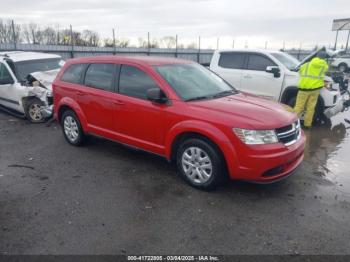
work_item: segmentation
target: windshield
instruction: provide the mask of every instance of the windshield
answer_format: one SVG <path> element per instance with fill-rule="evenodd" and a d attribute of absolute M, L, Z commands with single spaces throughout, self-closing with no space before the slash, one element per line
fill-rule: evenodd
<path fill-rule="evenodd" d="M 41 71 L 47 71 L 51 70 L 58 69 L 61 67 L 61 59 L 57 58 L 59 59 L 47 59 L 33 60 L 17 62 L 15 63 L 16 69 L 16 73 L 20 81 L 25 81 L 27 76 L 31 73 Z"/>
<path fill-rule="evenodd" d="M 288 54 L 284 53 L 272 53 L 270 54 L 282 63 L 282 64 L 290 70 L 292 70 L 296 68 L 300 63 L 301 62 L 292 56 Z"/>
<path fill-rule="evenodd" d="M 186 101 L 213 98 L 229 95 L 238 92 L 228 84 L 221 78 L 209 70 L 200 65 L 196 64 L 173 64 L 169 65 L 155 66 L 155 70 L 162 76 L 181 98 Z"/>

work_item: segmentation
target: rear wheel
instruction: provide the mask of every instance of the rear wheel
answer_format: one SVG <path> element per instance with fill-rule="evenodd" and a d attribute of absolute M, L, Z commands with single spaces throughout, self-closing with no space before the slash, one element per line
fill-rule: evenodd
<path fill-rule="evenodd" d="M 209 142 L 199 138 L 190 138 L 181 143 L 177 152 L 177 168 L 182 178 L 192 186 L 199 189 L 208 190 L 215 189 L 223 180 L 225 173 L 225 164 L 221 155 L 221 152 L 213 145 Z"/>
<path fill-rule="evenodd" d="M 62 129 L 64 136 L 68 143 L 73 144 L 71 145 L 79 146 L 83 144 L 85 140 L 85 136 L 79 120 L 75 113 L 71 110 L 68 110 L 63 113 L 61 120 L 61 123 Z"/>

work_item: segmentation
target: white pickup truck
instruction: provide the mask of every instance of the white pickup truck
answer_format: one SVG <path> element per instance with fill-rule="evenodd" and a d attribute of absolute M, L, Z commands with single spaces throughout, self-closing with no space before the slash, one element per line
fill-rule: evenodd
<path fill-rule="evenodd" d="M 249 93 L 282 103 L 287 104 L 293 108 L 296 100 L 297 90 L 297 86 L 299 79 L 298 69 L 300 65 L 312 59 L 321 50 L 325 51 L 324 48 L 316 51 L 308 56 L 301 62 L 287 53 L 277 51 L 259 50 L 219 50 L 215 51 L 210 64 L 210 70 L 221 76 L 225 80 L 237 89 L 243 92 Z M 349 99 L 343 97 L 339 89 L 339 84 L 334 83 L 331 77 L 326 77 L 325 88 L 321 89 L 321 94 L 316 109 L 314 121 L 326 121 L 334 115 L 344 110 L 344 100 Z M 331 55 L 331 51 L 327 51 Z"/>
<path fill-rule="evenodd" d="M 350 70 L 350 53 L 345 53 L 343 54 L 338 56 L 333 59 L 331 65 L 334 67 L 338 68 L 338 70 L 342 72 L 346 72 Z"/>

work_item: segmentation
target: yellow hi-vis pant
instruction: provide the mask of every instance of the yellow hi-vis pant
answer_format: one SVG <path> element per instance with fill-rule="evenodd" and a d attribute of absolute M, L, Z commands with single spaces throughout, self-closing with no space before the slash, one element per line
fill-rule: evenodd
<path fill-rule="evenodd" d="M 315 109 L 320 92 L 319 88 L 318 90 L 310 91 L 303 91 L 299 90 L 297 95 L 296 102 L 294 109 L 294 112 L 298 114 L 299 118 L 302 113 L 305 109 L 304 126 L 309 127 L 313 126 L 312 125 L 313 118 L 315 111 Z"/>

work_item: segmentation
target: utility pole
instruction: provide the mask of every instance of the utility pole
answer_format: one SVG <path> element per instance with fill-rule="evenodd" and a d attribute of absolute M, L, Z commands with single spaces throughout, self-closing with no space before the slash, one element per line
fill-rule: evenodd
<path fill-rule="evenodd" d="M 71 41 L 71 58 L 74 58 L 74 43 L 73 34 L 72 25 L 70 25 L 70 29 Z"/>
<path fill-rule="evenodd" d="M 350 31 L 349 29 L 348 34 L 346 45 L 345 52 L 347 52 L 348 48 L 349 41 L 350 35 Z"/>
<path fill-rule="evenodd" d="M 266 50 L 268 45 L 268 41 L 265 41 L 265 50 Z"/>
<path fill-rule="evenodd" d="M 178 35 L 176 35 L 175 38 L 175 57 L 178 57 Z"/>
<path fill-rule="evenodd" d="M 283 51 L 285 51 L 285 41 L 283 41 Z"/>
<path fill-rule="evenodd" d="M 201 37 L 199 35 L 198 43 L 198 47 L 197 60 L 198 64 L 200 62 L 200 58 L 201 44 Z"/>
<path fill-rule="evenodd" d="M 116 45 L 115 34 L 115 30 L 113 27 L 112 31 L 113 37 L 113 43 L 114 51 L 114 55 L 116 55 Z"/>
<path fill-rule="evenodd" d="M 11 24 L 12 28 L 12 32 L 13 38 L 14 50 L 17 50 L 17 45 L 16 41 L 17 43 L 15 30 L 14 21 L 13 19 Z"/>
<path fill-rule="evenodd" d="M 59 23 L 57 26 L 57 45 L 59 45 L 60 41 L 60 40 L 59 37 L 60 39 L 59 32 Z"/>
<path fill-rule="evenodd" d="M 300 41 L 299 49 L 298 54 L 297 58 L 298 56 L 298 60 L 300 60 L 300 56 L 302 44 Z"/>
<path fill-rule="evenodd" d="M 219 50 L 219 36 L 217 39 L 217 50 Z"/>
<path fill-rule="evenodd" d="M 147 36 L 147 41 L 148 45 L 146 46 L 148 46 L 148 50 L 147 54 L 149 57 L 150 53 L 150 34 L 148 31 Z"/>
<path fill-rule="evenodd" d="M 235 40 L 233 40 L 232 43 L 232 47 L 234 50 L 235 44 Z"/>

